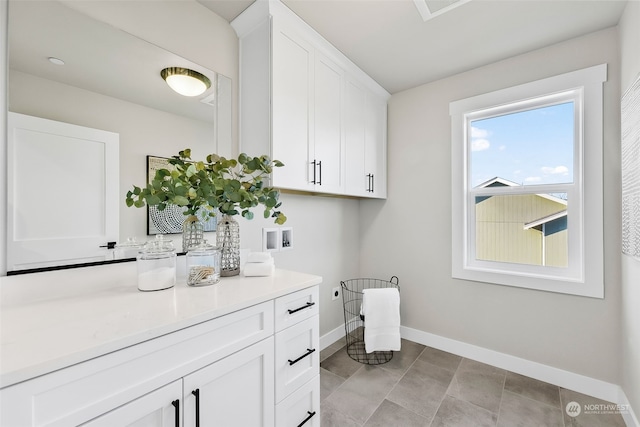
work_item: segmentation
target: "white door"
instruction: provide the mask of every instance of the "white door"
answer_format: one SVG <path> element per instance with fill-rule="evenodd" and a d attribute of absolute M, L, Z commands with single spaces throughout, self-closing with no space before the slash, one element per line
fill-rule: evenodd
<path fill-rule="evenodd" d="M 285 166 L 281 168 L 274 168 L 272 185 L 281 188 L 300 190 L 310 190 L 314 188 L 311 166 L 314 154 L 310 151 L 312 123 L 313 70 L 314 62 L 313 48 L 293 31 L 274 22 L 272 32 L 272 157 L 283 162 Z"/>
<path fill-rule="evenodd" d="M 274 351 L 273 336 L 266 339 L 202 369 L 184 378 L 184 427 L 205 426 L 246 427 L 274 427 Z"/>
<path fill-rule="evenodd" d="M 118 240 L 119 180 L 119 134 L 10 112 L 8 116 L 8 154 L 7 271 L 20 270 L 55 265 L 103 260 L 110 256 L 110 252 L 100 247 L 108 242 Z"/>
<path fill-rule="evenodd" d="M 84 427 L 111 427 L 115 426 L 128 427 L 181 427 L 182 411 L 180 398 L 182 394 L 182 380 L 178 380 L 173 382 L 124 405 L 82 425 Z"/>
<path fill-rule="evenodd" d="M 343 166 L 342 161 L 344 157 L 342 139 L 342 100 L 343 70 L 327 58 L 316 52 L 314 84 L 314 136 L 313 140 L 315 168 L 315 182 L 318 190 L 327 193 L 342 193 L 344 189 Z"/>

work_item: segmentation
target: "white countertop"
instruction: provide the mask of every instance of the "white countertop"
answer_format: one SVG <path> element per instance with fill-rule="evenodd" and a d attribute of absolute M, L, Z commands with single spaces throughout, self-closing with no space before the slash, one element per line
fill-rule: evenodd
<path fill-rule="evenodd" d="M 4 387 L 202 322 L 299 290 L 321 283 L 322 277 L 277 269 L 274 276 L 267 277 L 225 277 L 217 284 L 204 287 L 187 287 L 184 278 L 178 278 L 176 286 L 170 289 L 152 292 L 140 292 L 137 288 L 136 263 L 121 264 L 6 277 L 0 277 L 0 387 Z"/>

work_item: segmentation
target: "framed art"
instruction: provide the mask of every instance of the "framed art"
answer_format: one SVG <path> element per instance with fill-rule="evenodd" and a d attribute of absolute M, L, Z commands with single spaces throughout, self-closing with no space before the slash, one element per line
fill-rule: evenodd
<path fill-rule="evenodd" d="M 147 206 L 148 213 L 147 218 L 147 235 L 166 234 L 177 234 L 182 233 L 182 225 L 185 218 L 184 212 L 186 208 L 175 205 L 168 205 L 162 212 L 155 206 Z M 162 169 L 172 170 L 174 166 L 170 164 L 167 158 L 147 155 L 147 182 L 150 183 L 153 179 L 157 170 Z M 216 230 L 217 217 L 207 217 L 203 220 L 202 210 L 197 213 L 204 225 L 204 232 L 211 232 Z"/>

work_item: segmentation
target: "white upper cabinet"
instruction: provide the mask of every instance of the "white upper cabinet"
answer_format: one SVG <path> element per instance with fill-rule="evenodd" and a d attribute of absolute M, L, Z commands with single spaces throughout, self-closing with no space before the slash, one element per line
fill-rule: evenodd
<path fill-rule="evenodd" d="M 240 151 L 253 155 L 268 154 L 284 163 L 286 167 L 274 169 L 271 185 L 284 189 L 363 197 L 386 198 L 386 103 L 390 95 L 374 81 L 278 0 L 257 1 L 231 23 L 240 37 Z M 355 86 L 362 92 L 354 91 Z"/>

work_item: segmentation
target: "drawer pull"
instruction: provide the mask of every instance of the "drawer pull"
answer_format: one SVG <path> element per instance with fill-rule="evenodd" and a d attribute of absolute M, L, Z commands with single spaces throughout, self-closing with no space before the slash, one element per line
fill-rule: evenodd
<path fill-rule="evenodd" d="M 307 302 L 306 305 L 293 310 L 289 309 L 287 313 L 292 314 L 315 305 L 315 302 Z"/>
<path fill-rule="evenodd" d="M 192 393 L 195 397 L 195 427 L 200 427 L 200 402 L 199 389 L 197 389 L 192 391 Z"/>
<path fill-rule="evenodd" d="M 292 361 L 293 360 L 288 360 L 290 366 L 298 362 L 311 354 L 317 350 L 315 349 L 307 349 L 307 352 L 303 355 Z"/>
<path fill-rule="evenodd" d="M 174 424 L 175 422 L 175 427 L 180 427 L 180 416 L 179 403 L 180 403 L 179 399 L 177 400 L 172 401 L 172 405 L 174 406 L 175 410 L 175 419 Z"/>
<path fill-rule="evenodd" d="M 315 411 L 313 412 L 307 411 L 308 416 L 296 427 L 300 427 L 302 426 L 310 420 L 316 413 Z"/>

